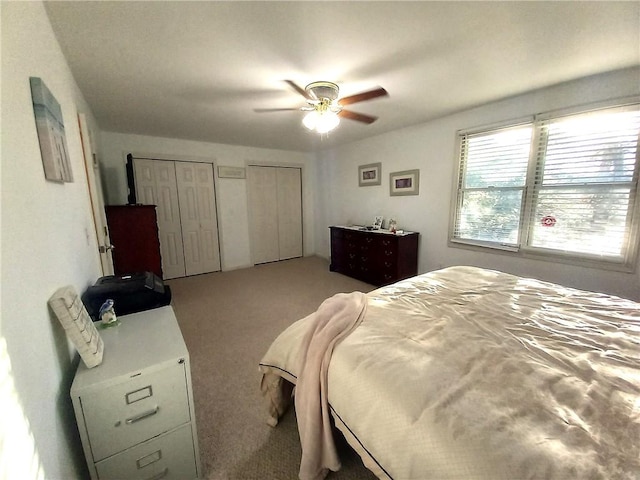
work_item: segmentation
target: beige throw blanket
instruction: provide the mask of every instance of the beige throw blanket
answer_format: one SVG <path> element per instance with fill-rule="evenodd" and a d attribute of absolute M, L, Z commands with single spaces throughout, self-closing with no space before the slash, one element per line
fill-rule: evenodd
<path fill-rule="evenodd" d="M 315 313 L 306 318 L 312 322 L 312 327 L 306 332 L 298 352 L 297 364 L 298 378 L 295 396 L 295 405 L 302 450 L 302 456 L 299 476 L 301 480 L 319 480 L 325 477 L 329 470 L 337 471 L 341 466 L 333 440 L 328 402 L 327 387 L 328 370 L 333 348 L 361 322 L 366 310 L 367 298 L 361 291 L 348 294 L 338 294 L 324 301 Z"/>

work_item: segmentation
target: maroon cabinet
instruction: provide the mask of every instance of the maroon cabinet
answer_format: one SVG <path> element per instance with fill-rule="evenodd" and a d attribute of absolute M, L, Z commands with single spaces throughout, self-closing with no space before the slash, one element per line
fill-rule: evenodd
<path fill-rule="evenodd" d="M 161 258 L 158 231 L 156 209 L 155 205 L 118 205 L 105 207 L 111 242 L 115 247 L 113 251 L 114 273 L 118 275 L 147 271 L 152 272 L 162 278 Z"/>
<path fill-rule="evenodd" d="M 331 259 L 330 270 L 344 274 L 377 286 L 387 285 L 403 279 L 417 275 L 419 233 L 415 232 L 399 235 L 391 234 L 385 231 L 361 230 L 354 228 L 331 226 Z"/>

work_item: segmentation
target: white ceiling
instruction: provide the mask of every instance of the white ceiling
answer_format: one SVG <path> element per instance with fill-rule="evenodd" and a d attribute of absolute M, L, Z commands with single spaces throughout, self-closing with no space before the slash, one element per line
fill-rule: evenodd
<path fill-rule="evenodd" d="M 103 130 L 249 146 L 305 151 L 342 144 L 423 122 L 478 105 L 577 78 L 640 64 L 640 2 L 217 2 L 109 2 L 46 2 L 51 22 L 79 86 Z M 291 79 L 303 87 L 311 81 L 326 80 L 339 83 L 341 97 L 382 85 L 390 96 L 348 106 L 350 110 L 380 117 L 371 126 L 343 118 L 340 127 L 322 139 L 301 126 L 302 112 L 255 113 L 254 108 L 303 107 L 305 99 L 288 86 L 283 80 Z"/>

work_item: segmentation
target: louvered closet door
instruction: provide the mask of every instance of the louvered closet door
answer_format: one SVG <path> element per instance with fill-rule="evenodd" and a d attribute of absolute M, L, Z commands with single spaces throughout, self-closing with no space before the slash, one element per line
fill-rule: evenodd
<path fill-rule="evenodd" d="M 175 162 L 182 229 L 185 267 L 186 275 L 191 275 L 212 272 L 220 270 L 220 261 L 217 228 L 217 219 L 215 201 L 213 174 L 212 164 L 185 162 Z"/>
<path fill-rule="evenodd" d="M 258 264 L 279 260 L 277 182 L 276 169 L 271 167 L 249 166 L 247 172 L 248 199 L 250 214 L 250 232 L 253 263 Z"/>
<path fill-rule="evenodd" d="M 302 211 L 301 188 L 301 170 L 298 168 L 284 168 L 276 167 L 277 184 L 279 255 L 280 260 L 302 257 Z"/>
<path fill-rule="evenodd" d="M 136 186 L 137 200 L 140 204 L 157 205 L 158 226 L 162 259 L 162 268 L 165 280 L 185 276 L 185 268 L 181 226 L 175 168 L 173 161 L 163 161 L 135 158 L 134 163 L 134 173 Z"/>

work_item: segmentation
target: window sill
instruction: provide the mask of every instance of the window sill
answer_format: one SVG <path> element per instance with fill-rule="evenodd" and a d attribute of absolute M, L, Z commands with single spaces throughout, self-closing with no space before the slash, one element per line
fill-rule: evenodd
<path fill-rule="evenodd" d="M 626 262 L 622 261 L 618 262 L 611 260 L 600 260 L 588 257 L 574 256 L 569 256 L 565 254 L 552 252 L 544 253 L 527 249 L 510 246 L 491 245 L 478 242 L 473 242 L 449 239 L 448 243 L 448 247 L 455 248 L 460 248 L 478 252 L 509 256 L 509 257 L 526 259 L 540 261 L 550 262 L 609 271 L 615 271 L 625 273 L 635 273 L 637 263 L 635 260 Z"/>

